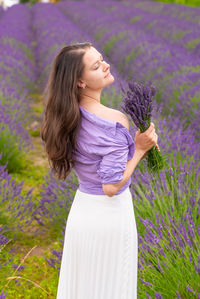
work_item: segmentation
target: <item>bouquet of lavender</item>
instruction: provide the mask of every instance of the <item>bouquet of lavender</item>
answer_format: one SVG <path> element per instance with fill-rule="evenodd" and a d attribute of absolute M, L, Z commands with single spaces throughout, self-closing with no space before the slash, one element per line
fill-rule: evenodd
<path fill-rule="evenodd" d="M 148 129 L 150 125 L 151 121 L 152 111 L 152 98 L 156 92 L 156 88 L 149 83 L 145 86 L 139 83 L 135 82 L 129 82 L 128 84 L 129 88 L 123 100 L 123 104 L 121 107 L 124 112 L 130 115 L 133 121 L 137 127 L 142 133 Z M 147 153 L 147 167 L 149 172 L 155 172 L 153 173 L 159 172 L 159 170 L 163 168 L 164 164 L 162 156 L 161 156 L 159 147 L 156 145 L 151 148 Z M 125 93 L 124 89 L 121 90 Z"/>

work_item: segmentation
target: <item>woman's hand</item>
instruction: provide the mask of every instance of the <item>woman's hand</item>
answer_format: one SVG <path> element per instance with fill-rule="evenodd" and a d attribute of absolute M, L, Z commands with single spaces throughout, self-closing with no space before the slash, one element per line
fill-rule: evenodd
<path fill-rule="evenodd" d="M 145 152 L 141 159 L 141 160 L 147 156 L 148 151 L 146 152 Z M 160 151 L 159 146 L 156 144 L 155 146 L 157 147 L 158 151 Z"/>
<path fill-rule="evenodd" d="M 158 150 L 159 152 L 160 150 L 160 149 L 158 145 L 156 143 L 156 146 Z"/>

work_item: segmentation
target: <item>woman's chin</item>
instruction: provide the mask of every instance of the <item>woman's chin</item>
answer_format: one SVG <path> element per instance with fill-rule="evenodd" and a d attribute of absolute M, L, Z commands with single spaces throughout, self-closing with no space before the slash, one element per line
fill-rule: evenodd
<path fill-rule="evenodd" d="M 110 74 L 106 77 L 105 78 L 106 80 L 110 82 L 113 82 L 114 80 L 114 76 L 111 74 Z"/>
<path fill-rule="evenodd" d="M 110 81 L 109 79 L 111 85 L 114 81 L 115 80 L 113 75 L 112 74 L 108 77 L 110 77 Z"/>

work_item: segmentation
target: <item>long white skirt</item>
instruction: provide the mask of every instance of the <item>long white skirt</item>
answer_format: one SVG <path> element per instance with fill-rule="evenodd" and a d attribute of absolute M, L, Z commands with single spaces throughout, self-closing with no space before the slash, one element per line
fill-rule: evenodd
<path fill-rule="evenodd" d="M 132 197 L 129 187 L 120 194 L 110 197 L 106 195 L 97 195 L 85 193 L 77 189 L 67 220 L 59 278 L 57 294 L 57 299 L 137 299 L 137 279 L 138 257 L 138 238 L 134 212 Z"/>

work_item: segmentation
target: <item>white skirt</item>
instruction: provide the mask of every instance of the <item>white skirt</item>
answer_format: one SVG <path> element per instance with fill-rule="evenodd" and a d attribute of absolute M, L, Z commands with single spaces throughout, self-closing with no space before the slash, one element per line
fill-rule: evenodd
<path fill-rule="evenodd" d="M 131 192 L 128 186 L 121 194 L 110 197 L 106 195 L 98 195 L 90 194 L 77 190 L 67 219 L 62 257 L 59 278 L 57 294 L 57 299 L 137 299 L 137 280 L 138 258 L 138 238 L 134 212 Z"/>

